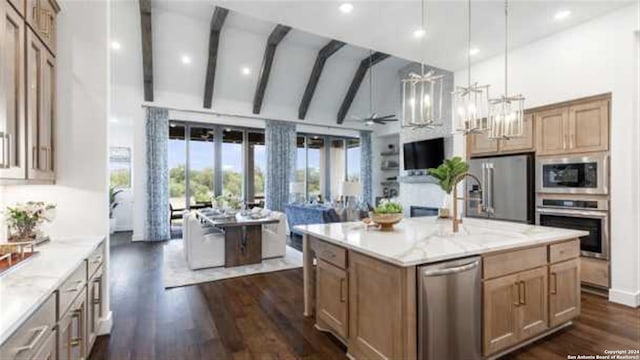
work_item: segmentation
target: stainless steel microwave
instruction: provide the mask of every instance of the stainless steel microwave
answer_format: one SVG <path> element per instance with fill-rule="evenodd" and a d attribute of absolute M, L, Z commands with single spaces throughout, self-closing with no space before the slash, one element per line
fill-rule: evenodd
<path fill-rule="evenodd" d="M 590 194 L 607 195 L 609 192 L 609 157 L 608 153 L 604 153 L 585 156 L 569 156 L 541 158 L 537 160 L 536 177 L 536 184 L 537 192 L 542 193 L 581 194 Z"/>

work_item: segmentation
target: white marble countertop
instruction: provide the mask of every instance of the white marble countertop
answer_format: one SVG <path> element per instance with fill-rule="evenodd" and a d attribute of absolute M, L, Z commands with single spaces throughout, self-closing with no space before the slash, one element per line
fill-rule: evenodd
<path fill-rule="evenodd" d="M 297 230 L 329 242 L 379 259 L 400 266 L 412 266 L 496 251 L 550 243 L 588 235 L 588 232 L 492 220 L 465 218 L 460 226 L 460 232 L 455 235 L 452 231 L 452 224 L 450 220 L 441 220 L 436 217 L 420 217 L 418 218 L 406 218 L 394 227 L 394 231 L 384 232 L 372 227 L 368 228 L 361 222 L 334 223 L 296 226 Z"/>
<path fill-rule="evenodd" d="M 99 243 L 105 239 L 103 236 L 54 239 L 36 248 L 38 254 L 0 276 L 0 344 L 7 340 L 10 335 L 29 317 L 56 288 L 60 286 L 92 251 L 96 249 Z"/>

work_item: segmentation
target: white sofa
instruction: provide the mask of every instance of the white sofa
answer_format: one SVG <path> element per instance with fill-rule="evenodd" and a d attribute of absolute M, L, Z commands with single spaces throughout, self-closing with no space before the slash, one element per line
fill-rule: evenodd
<path fill-rule="evenodd" d="M 189 268 L 193 270 L 204 268 L 223 266 L 225 263 L 225 241 L 223 232 L 204 225 L 200 221 L 193 212 L 185 212 L 183 215 L 183 240 L 184 252 Z"/>

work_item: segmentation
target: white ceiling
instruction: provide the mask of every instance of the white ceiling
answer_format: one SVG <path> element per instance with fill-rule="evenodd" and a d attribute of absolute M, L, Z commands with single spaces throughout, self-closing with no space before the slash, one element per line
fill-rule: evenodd
<path fill-rule="evenodd" d="M 343 1 L 298 0 L 294 1 L 180 1 L 154 0 L 154 6 L 205 20 L 209 20 L 215 4 L 258 18 L 287 25 L 321 36 L 341 40 L 351 44 L 384 52 L 415 61 L 423 61 L 431 65 L 450 70 L 458 70 L 466 66 L 467 28 L 466 1 L 449 0 L 427 1 L 425 7 L 427 34 L 422 43 L 411 35 L 420 24 L 420 1 L 414 0 L 407 1 L 393 0 L 383 1 L 351 0 L 355 9 L 349 14 L 342 14 L 337 8 Z M 511 0 L 510 5 L 510 20 L 511 26 L 510 43 L 512 47 L 521 46 L 635 2 L 631 0 L 567 1 Z M 502 53 L 504 46 L 504 1 L 474 1 L 472 3 L 472 44 L 481 50 L 472 61 L 478 61 Z M 554 20 L 554 14 L 560 10 L 571 10 L 571 16 L 563 21 Z M 260 32 L 264 31 L 260 24 L 248 24 Z"/>

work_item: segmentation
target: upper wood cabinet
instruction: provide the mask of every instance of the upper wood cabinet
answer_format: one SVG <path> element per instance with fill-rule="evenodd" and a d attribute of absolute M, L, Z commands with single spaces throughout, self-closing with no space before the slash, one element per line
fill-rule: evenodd
<path fill-rule="evenodd" d="M 55 112 L 55 60 L 52 55 L 32 31 L 27 30 L 27 102 L 27 129 L 28 135 L 27 139 L 28 159 L 28 179 L 51 181 L 55 179 L 54 166 L 54 160 L 53 131 Z"/>
<path fill-rule="evenodd" d="M 609 100 L 599 99 L 551 109 L 535 114 L 537 145 L 537 155 L 558 155 L 602 151 L 607 151 L 609 147 Z"/>
<path fill-rule="evenodd" d="M 0 27 L 3 31 L 0 35 L 0 84 L 0 178 L 7 179 L 25 179 L 26 175 L 25 130 L 26 126 L 25 119 L 24 94 L 25 90 L 24 77 L 24 50 L 25 30 L 24 21 L 10 3 L 5 1 L 0 1 Z"/>
<path fill-rule="evenodd" d="M 317 280 L 316 284 L 317 288 L 317 321 L 322 326 L 327 326 L 338 335 L 344 338 L 348 337 L 348 284 L 346 271 L 335 266 L 321 259 L 318 259 L 317 272 Z"/>
<path fill-rule="evenodd" d="M 47 48 L 55 55 L 56 51 L 56 37 L 57 29 L 56 18 L 57 14 L 61 9 L 55 0 L 26 0 L 26 20 L 29 25 L 42 41 Z"/>
<path fill-rule="evenodd" d="M 551 327 L 561 324 L 579 315 L 580 311 L 580 280 L 579 259 L 572 260 L 552 265 L 549 268 L 549 322 Z"/>
<path fill-rule="evenodd" d="M 535 150 L 534 133 L 533 118 L 533 114 L 529 113 L 525 113 L 524 118 L 524 123 L 523 136 L 506 140 L 497 140 L 489 139 L 487 133 L 471 134 L 473 135 L 468 136 L 468 148 L 469 156 L 481 156 L 488 155 L 507 154 L 521 152 L 529 152 Z"/>

